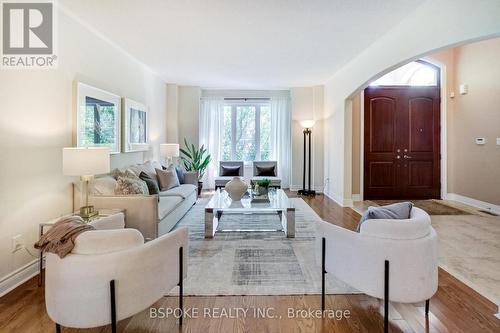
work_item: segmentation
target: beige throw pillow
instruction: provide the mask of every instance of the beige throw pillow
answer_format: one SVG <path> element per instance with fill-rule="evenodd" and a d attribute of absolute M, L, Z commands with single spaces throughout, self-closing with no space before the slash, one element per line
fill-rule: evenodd
<path fill-rule="evenodd" d="M 161 170 L 157 168 L 158 169 L 155 169 L 159 183 L 160 191 L 165 191 L 178 186 L 180 185 L 179 180 L 177 174 L 175 170 Z"/>

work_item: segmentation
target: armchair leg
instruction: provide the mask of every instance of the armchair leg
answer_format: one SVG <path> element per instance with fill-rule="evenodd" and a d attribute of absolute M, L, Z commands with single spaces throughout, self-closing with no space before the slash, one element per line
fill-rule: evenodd
<path fill-rule="evenodd" d="M 326 272 L 325 265 L 325 256 L 326 244 L 326 240 L 323 236 L 322 241 L 322 285 L 321 304 L 321 309 L 323 314 L 325 310 L 325 276 Z"/>
<path fill-rule="evenodd" d="M 428 317 L 429 313 L 429 311 L 430 299 L 429 299 L 425 301 L 425 316 Z"/>
<path fill-rule="evenodd" d="M 183 247 L 180 247 L 179 250 L 179 308 L 180 310 L 179 325 L 182 326 L 183 320 L 184 311 L 183 310 L 183 259 Z"/>
<path fill-rule="evenodd" d="M 389 327 L 389 261 L 385 260 L 384 281 L 384 333 L 388 333 Z"/>
<path fill-rule="evenodd" d="M 111 311 L 111 319 L 112 333 L 116 333 L 117 329 L 116 310 L 115 288 L 115 280 L 111 280 L 110 283 Z"/>
<path fill-rule="evenodd" d="M 55 326 L 56 324 L 56 333 L 61 333 L 61 328 L 60 324 L 56 323 Z"/>

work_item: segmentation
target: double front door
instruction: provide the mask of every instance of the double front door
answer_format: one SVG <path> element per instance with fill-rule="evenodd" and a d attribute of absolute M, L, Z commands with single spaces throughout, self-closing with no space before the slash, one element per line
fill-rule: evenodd
<path fill-rule="evenodd" d="M 388 87 L 368 87 L 364 91 L 364 199 L 421 199 L 440 198 L 440 91 L 438 87 L 423 87 L 392 86 Z"/>

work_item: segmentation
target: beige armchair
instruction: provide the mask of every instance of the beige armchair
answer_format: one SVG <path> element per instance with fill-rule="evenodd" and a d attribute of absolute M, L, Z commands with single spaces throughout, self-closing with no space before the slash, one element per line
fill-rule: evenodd
<path fill-rule="evenodd" d="M 183 304 L 183 280 L 186 276 L 188 237 L 188 228 L 182 228 L 146 243 L 141 233 L 135 229 L 103 230 L 89 231 L 77 236 L 73 251 L 63 259 L 52 253 L 47 253 L 45 298 L 48 316 L 56 323 L 56 331 L 60 332 L 61 326 L 77 328 L 91 328 L 111 324 L 112 332 L 116 332 L 117 321 L 124 319 L 144 310 L 162 297 L 174 287 L 178 285 L 180 289 L 179 298 L 179 324 L 182 324 Z"/>

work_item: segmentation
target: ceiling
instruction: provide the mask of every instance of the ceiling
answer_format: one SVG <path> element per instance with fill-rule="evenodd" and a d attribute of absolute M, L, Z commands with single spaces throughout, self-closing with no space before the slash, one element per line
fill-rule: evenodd
<path fill-rule="evenodd" d="M 425 0 L 247 0 L 147 0 L 60 0 L 74 15 L 94 28 L 161 76 L 166 82 L 214 88 L 253 89 L 283 88 L 321 84 L 327 80 L 340 68 L 401 20 Z"/>

